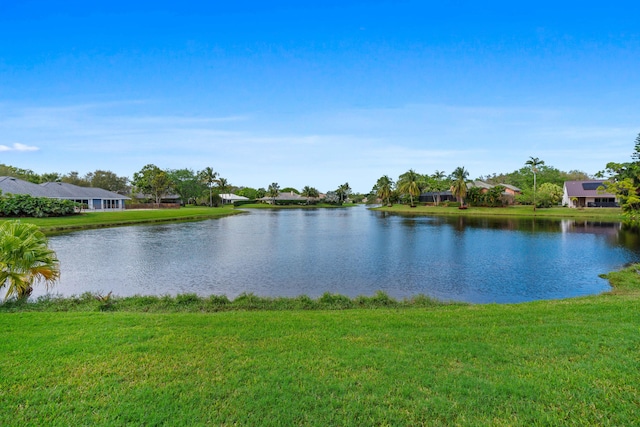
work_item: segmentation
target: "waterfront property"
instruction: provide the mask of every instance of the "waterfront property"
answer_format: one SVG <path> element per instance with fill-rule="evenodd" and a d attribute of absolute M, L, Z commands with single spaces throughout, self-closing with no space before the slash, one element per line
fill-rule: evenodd
<path fill-rule="evenodd" d="M 563 197 L 562 202 L 563 206 L 568 206 L 572 208 L 595 207 L 619 207 L 618 202 L 615 195 L 598 188 L 604 187 L 605 180 L 589 180 L 587 181 L 566 181 L 564 184 Z"/>
<path fill-rule="evenodd" d="M 449 201 L 454 202 L 457 200 L 450 190 L 445 191 L 430 191 L 421 193 L 419 197 L 419 202 L 424 203 L 439 203 Z M 514 204 L 516 195 L 521 194 L 521 190 L 517 187 L 507 184 L 497 184 L 505 188 L 504 189 L 502 195 L 506 203 L 510 204 Z M 484 193 L 497 186 L 483 181 L 475 180 L 467 184 L 467 188 L 473 188 L 475 187 L 480 188 L 482 193 Z"/>
<path fill-rule="evenodd" d="M 237 195 L 232 193 L 225 193 L 219 195 L 222 201 L 222 204 L 232 204 L 237 201 L 249 201 L 250 199 L 246 197 Z"/>
<path fill-rule="evenodd" d="M 130 198 L 104 189 L 92 187 L 82 187 L 67 183 L 55 182 L 49 182 L 41 184 L 36 184 L 12 177 L 0 177 L 0 190 L 4 194 L 11 194 L 18 195 L 25 194 L 34 197 L 43 197 L 55 199 L 68 200 L 83 204 L 85 209 L 93 211 L 102 211 L 125 210 L 125 201 Z"/>

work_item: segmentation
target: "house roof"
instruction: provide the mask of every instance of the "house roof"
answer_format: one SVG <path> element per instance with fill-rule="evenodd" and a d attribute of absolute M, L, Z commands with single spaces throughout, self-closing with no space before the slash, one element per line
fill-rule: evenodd
<path fill-rule="evenodd" d="M 308 198 L 300 195 L 292 191 L 293 192 L 280 192 L 276 198 L 274 199 L 277 200 L 295 200 L 304 201 L 308 200 Z M 265 197 L 258 199 L 259 200 L 269 201 L 273 199 L 273 198 L 269 196 L 265 196 Z"/>
<path fill-rule="evenodd" d="M 223 200 L 240 201 L 250 200 L 249 199 L 249 198 L 242 196 L 237 195 L 232 193 L 225 193 L 219 195 Z"/>
<path fill-rule="evenodd" d="M 35 197 L 43 197 L 65 199 L 129 199 L 128 197 L 99 188 L 91 187 L 82 187 L 67 183 L 51 182 L 40 184 L 35 184 L 12 177 L 0 177 L 0 190 L 5 194 L 9 193 L 14 194 L 26 194 Z"/>
<path fill-rule="evenodd" d="M 564 186 L 568 197 L 608 197 L 612 198 L 616 196 L 614 194 L 598 192 L 597 188 L 604 185 L 605 180 L 586 180 L 584 181 L 565 181 Z"/>
<path fill-rule="evenodd" d="M 46 188 L 49 193 L 46 197 L 70 199 L 130 199 L 127 197 L 104 189 L 93 187 L 82 187 L 67 183 L 57 182 L 48 182 L 39 185 Z"/>
<path fill-rule="evenodd" d="M 12 177 L 2 176 L 0 179 L 0 189 L 3 194 L 26 194 L 35 197 L 50 197 L 48 191 L 40 185 Z"/>

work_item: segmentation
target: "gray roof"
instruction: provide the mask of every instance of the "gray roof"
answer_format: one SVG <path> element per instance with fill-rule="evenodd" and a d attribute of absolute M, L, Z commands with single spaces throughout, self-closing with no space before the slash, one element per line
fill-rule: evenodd
<path fill-rule="evenodd" d="M 43 197 L 65 199 L 129 199 L 128 197 L 99 188 L 89 187 L 82 187 L 67 183 L 51 182 L 40 184 L 34 184 L 17 178 L 9 177 L 0 177 L 0 189 L 3 194 L 11 193 L 12 194 L 26 194 L 35 197 Z"/>
<path fill-rule="evenodd" d="M 26 194 L 35 197 L 50 197 L 47 190 L 40 185 L 12 177 L 2 176 L 0 179 L 0 189 L 4 195 L 9 193 L 17 195 L 20 194 Z"/>
<path fill-rule="evenodd" d="M 91 187 L 82 187 L 67 183 L 57 182 L 48 182 L 39 185 L 46 188 L 49 193 L 49 195 L 45 197 L 68 199 L 130 199 L 127 197 L 101 188 Z"/>
<path fill-rule="evenodd" d="M 277 200 L 293 200 L 306 201 L 309 199 L 308 198 L 295 193 L 296 192 L 280 192 L 276 198 L 274 199 Z M 273 200 L 273 198 L 269 196 L 264 197 L 257 200 L 261 200 L 268 201 Z"/>
<path fill-rule="evenodd" d="M 602 193 L 597 191 L 597 187 L 604 184 L 605 180 L 587 180 L 583 181 L 565 181 L 564 185 L 566 189 L 566 193 L 568 197 L 606 197 L 613 198 L 616 196 L 614 194 L 606 193 Z"/>

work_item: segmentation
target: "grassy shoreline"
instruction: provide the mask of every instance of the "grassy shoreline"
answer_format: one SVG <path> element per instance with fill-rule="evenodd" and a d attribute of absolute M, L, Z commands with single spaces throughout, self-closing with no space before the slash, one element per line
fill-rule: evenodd
<path fill-rule="evenodd" d="M 0 364 L 0 425 L 335 425 L 354 426 L 381 425 L 635 425 L 640 401 L 640 331 L 637 324 L 640 305 L 639 265 L 608 275 L 614 290 L 597 296 L 516 304 L 438 305 L 428 307 L 327 310 L 238 311 L 209 313 L 55 312 L 0 313 L 3 329 Z"/>
<path fill-rule="evenodd" d="M 531 206 L 521 206 L 517 205 L 497 208 L 485 207 L 470 207 L 466 209 L 459 209 L 456 207 L 434 206 L 417 206 L 413 208 L 407 205 L 396 204 L 391 207 L 384 206 L 373 208 L 373 210 L 385 212 L 419 215 L 468 216 L 478 216 L 487 217 L 492 216 L 509 217 L 532 218 L 567 219 L 605 221 L 610 221 L 619 222 L 623 220 L 622 212 L 620 208 L 596 208 L 574 209 L 564 207 L 544 208 L 538 208 L 535 212 Z"/>
<path fill-rule="evenodd" d="M 245 213 L 228 206 L 214 208 L 204 207 L 191 207 L 176 209 L 127 210 L 110 212 L 85 212 L 81 214 L 67 217 L 33 218 L 0 218 L 0 222 L 8 220 L 18 219 L 23 222 L 35 224 L 46 234 L 87 229 L 171 222 L 194 221 L 218 218 Z"/>

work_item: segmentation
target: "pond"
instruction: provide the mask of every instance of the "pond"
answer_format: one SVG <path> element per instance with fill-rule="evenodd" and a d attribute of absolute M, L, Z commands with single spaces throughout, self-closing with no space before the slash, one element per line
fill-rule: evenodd
<path fill-rule="evenodd" d="M 68 296 L 91 292 L 124 296 L 188 293 L 226 295 L 231 299 L 244 292 L 264 296 L 290 296 L 307 295 L 315 298 L 327 292 L 352 296 L 371 295 L 380 289 L 396 299 L 422 294 L 440 299 L 482 303 L 502 303 L 561 298 L 600 293 L 609 289 L 608 283 L 598 275 L 619 269 L 628 263 L 640 261 L 640 240 L 638 235 L 621 230 L 620 224 L 563 220 L 559 221 L 524 219 L 404 216 L 357 208 L 302 210 L 251 210 L 246 214 L 207 221 L 89 230 L 50 237 L 50 244 L 61 261 L 61 281 L 49 292 Z M 33 296 L 46 293 L 38 286 Z"/>

